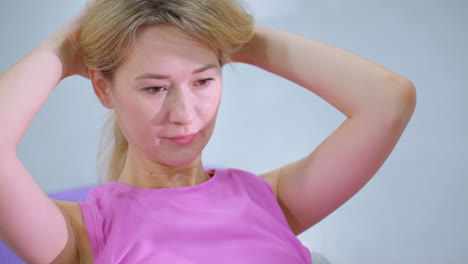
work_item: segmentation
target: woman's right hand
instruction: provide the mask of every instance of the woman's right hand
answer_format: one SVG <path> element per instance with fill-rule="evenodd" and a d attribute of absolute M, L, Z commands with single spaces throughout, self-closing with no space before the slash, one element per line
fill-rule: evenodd
<path fill-rule="evenodd" d="M 59 29 L 41 43 L 39 47 L 41 49 L 47 49 L 55 53 L 62 62 L 62 75 L 61 79 L 74 75 L 80 75 L 89 79 L 87 67 L 84 64 L 82 58 L 81 49 L 79 43 L 79 36 L 82 23 L 89 6 L 95 2 L 93 0 L 84 7 L 70 20 Z"/>

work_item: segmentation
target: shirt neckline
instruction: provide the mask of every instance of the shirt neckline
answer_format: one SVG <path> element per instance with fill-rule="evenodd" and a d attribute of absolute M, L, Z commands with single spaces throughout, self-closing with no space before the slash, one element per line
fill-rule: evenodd
<path fill-rule="evenodd" d="M 109 185 L 119 188 L 132 193 L 137 193 L 142 195 L 149 194 L 153 195 L 157 193 L 167 195 L 182 195 L 199 193 L 208 188 L 214 184 L 219 180 L 220 176 L 220 170 L 216 169 L 211 169 L 206 171 L 208 174 L 212 175 L 208 180 L 199 184 L 191 186 L 171 188 L 140 188 L 132 186 L 128 184 L 116 181 L 109 182 Z"/>

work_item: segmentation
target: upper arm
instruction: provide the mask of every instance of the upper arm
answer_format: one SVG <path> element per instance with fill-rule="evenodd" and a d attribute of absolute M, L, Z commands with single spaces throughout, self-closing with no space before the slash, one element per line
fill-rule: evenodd
<path fill-rule="evenodd" d="M 21 258 L 28 263 L 49 263 L 58 257 L 64 261 L 61 263 L 71 263 L 77 255 L 76 244 L 68 215 L 59 205 L 48 197 L 37 185 L 14 153 L 0 153 L 0 239 L 14 252 Z"/>
<path fill-rule="evenodd" d="M 395 117 L 378 116 L 374 114 L 358 115 L 347 119 L 311 153 L 302 159 L 270 172 L 259 175 L 269 181 L 275 191 L 277 200 L 283 211 L 293 232 L 297 235 L 311 227 L 335 210 L 350 198 L 364 186 L 377 171 L 391 152 L 405 128 L 411 115 Z"/>
<path fill-rule="evenodd" d="M 79 258 L 79 254 L 78 235 L 76 229 L 77 218 L 76 217 L 77 208 L 80 205 L 76 202 L 62 201 L 51 199 L 57 206 L 61 211 L 66 221 L 68 237 L 67 242 L 61 251 L 51 263 L 51 264 L 74 263 L 78 263 Z"/>

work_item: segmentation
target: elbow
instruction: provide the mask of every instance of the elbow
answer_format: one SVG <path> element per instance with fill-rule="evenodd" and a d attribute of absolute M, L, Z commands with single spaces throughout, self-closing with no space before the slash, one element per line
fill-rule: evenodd
<path fill-rule="evenodd" d="M 414 85 L 410 80 L 406 78 L 401 76 L 391 77 L 394 79 L 392 86 L 396 90 L 394 98 L 390 108 L 393 111 L 388 111 L 389 115 L 387 114 L 388 121 L 390 122 L 392 128 L 396 129 L 399 131 L 404 130 L 407 125 L 412 117 L 415 110 L 417 98 L 416 93 L 416 89 Z"/>
<path fill-rule="evenodd" d="M 415 86 L 409 79 L 404 78 L 402 86 L 403 93 L 402 98 L 403 112 L 410 117 L 412 116 L 416 107 L 417 99 L 416 87 Z"/>
<path fill-rule="evenodd" d="M 412 82 L 412 81 L 400 75 L 392 74 L 389 78 L 393 88 L 395 96 L 392 104 L 394 109 L 397 110 L 394 112 L 398 119 L 405 118 L 410 119 L 414 112 L 416 105 L 417 98 L 415 85 Z"/>
<path fill-rule="evenodd" d="M 0 142 L 0 157 L 4 155 L 10 155 L 11 153 L 15 153 L 16 155 L 16 146 L 10 142 L 6 141 L 8 140 L 1 139 Z"/>

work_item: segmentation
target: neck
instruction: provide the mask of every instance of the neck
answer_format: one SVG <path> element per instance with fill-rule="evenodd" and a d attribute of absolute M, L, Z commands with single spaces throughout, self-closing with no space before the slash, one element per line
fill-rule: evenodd
<path fill-rule="evenodd" d="M 201 155 L 190 163 L 179 167 L 170 166 L 157 162 L 146 159 L 138 155 L 129 149 L 123 169 L 118 181 L 138 188 L 177 188 L 197 185 L 206 181 L 211 177 L 204 171 L 201 160 Z"/>

